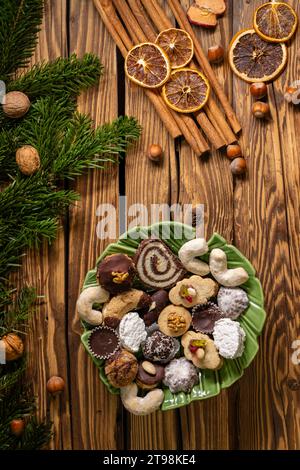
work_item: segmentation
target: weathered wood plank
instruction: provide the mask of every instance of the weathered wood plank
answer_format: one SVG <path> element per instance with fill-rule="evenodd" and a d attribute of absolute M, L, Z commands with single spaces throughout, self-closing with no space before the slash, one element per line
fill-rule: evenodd
<path fill-rule="evenodd" d="M 48 412 L 53 423 L 54 437 L 50 444 L 50 448 L 61 449 L 71 449 L 71 431 L 67 360 L 65 310 L 65 267 L 64 263 L 65 251 L 64 231 L 60 230 L 56 241 L 50 248 L 44 245 L 40 251 L 30 252 L 24 261 L 22 275 L 22 286 L 27 282 L 31 285 L 36 286 L 38 294 L 45 296 L 44 301 L 41 305 L 31 321 L 32 330 L 28 339 L 29 347 L 29 366 L 28 375 L 34 388 L 34 392 L 38 399 L 38 405 L 37 414 L 42 420 Z M 44 60 L 50 60 L 66 54 L 67 45 L 66 26 L 66 0 L 54 0 L 45 2 L 45 12 L 43 25 L 39 36 L 39 40 L 32 63 Z M 46 382 L 51 375 L 61 375 L 66 381 L 66 390 L 61 396 L 51 399 L 46 391 Z"/>
<path fill-rule="evenodd" d="M 171 194 L 178 189 L 173 184 L 177 185 L 177 174 L 175 156 L 174 141 L 171 139 L 151 104 L 141 89 L 136 86 L 126 82 L 126 104 L 125 113 L 136 116 L 143 127 L 143 134 L 137 146 L 129 152 L 126 158 L 126 165 L 125 184 L 128 207 L 132 204 L 144 204 L 148 210 L 149 218 L 144 223 L 150 223 L 151 204 L 169 204 L 171 200 Z M 131 415 L 127 415 L 128 429 L 127 441 L 129 449 L 176 449 L 178 445 L 178 434 L 179 430 L 176 412 L 160 412 L 147 417 L 138 417 Z M 150 161 L 146 155 L 148 144 L 159 143 L 164 151 L 164 158 L 162 163 L 158 165 Z"/>
<path fill-rule="evenodd" d="M 233 228 L 232 199 L 232 178 L 227 158 L 223 153 L 213 150 L 207 158 L 198 159 L 183 142 L 180 152 L 180 176 L 179 203 L 204 204 L 205 235 L 208 239 L 216 230 L 228 240 L 231 241 Z M 180 410 L 183 447 L 185 449 L 226 449 L 230 448 L 229 429 L 229 409 L 227 391 L 215 398 L 194 403 L 188 407 Z M 227 44 L 231 33 L 230 28 L 230 13 L 227 12 L 223 19 L 219 19 L 219 25 L 215 31 L 208 31 L 202 28 L 194 28 L 205 52 L 211 44 Z M 228 65 L 216 68 L 217 76 L 227 92 L 229 88 L 228 75 Z M 192 2 L 188 0 L 182 0 L 182 4 L 186 10 Z"/>
<path fill-rule="evenodd" d="M 75 313 L 76 309 L 75 304 L 87 270 L 94 267 L 96 258 L 110 240 L 98 240 L 96 233 L 96 226 L 99 220 L 96 215 L 96 210 L 99 204 L 108 202 L 118 207 L 118 166 L 109 165 L 105 171 L 92 171 L 85 177 L 80 178 L 74 186 L 81 195 L 81 201 L 70 212 L 70 223 L 68 268 L 68 308 L 70 367 L 70 374 L 72 393 L 72 422 L 73 444 L 74 449 L 114 449 L 123 447 L 123 430 L 119 429 L 118 398 L 110 394 L 100 381 L 97 370 L 84 350 L 80 343 L 81 326 Z M 116 49 L 91 0 L 70 0 L 70 52 L 76 52 L 80 57 L 86 52 L 92 52 L 98 55 L 105 67 L 104 76 L 101 80 L 99 86 L 87 93 L 79 99 L 79 107 L 80 111 L 90 114 L 98 125 L 116 118 L 118 113 L 117 86 Z"/>
<path fill-rule="evenodd" d="M 297 230 L 299 208 L 295 189 L 299 183 L 299 158 L 297 154 L 297 145 L 299 141 L 295 131 L 299 121 L 299 116 L 293 114 L 282 101 L 281 87 L 297 66 L 296 52 L 296 42 L 290 55 L 288 68 L 281 80 L 273 86 L 269 86 L 269 96 L 272 118 L 266 122 L 257 122 L 251 115 L 251 98 L 249 92 L 249 86 L 238 79 L 234 78 L 234 95 L 236 108 L 244 128 L 244 141 L 247 152 L 249 172 L 247 177 L 236 184 L 234 196 L 235 226 L 235 243 L 253 263 L 263 284 L 267 314 L 267 321 L 260 343 L 260 353 L 239 383 L 236 404 L 240 448 L 261 449 L 286 449 L 299 447 L 299 409 L 295 392 L 289 389 L 288 379 L 296 380 L 299 374 L 291 362 L 291 343 L 299 335 L 299 321 L 296 316 L 296 296 L 299 291 L 299 273 L 295 257 L 299 249 L 299 226 Z M 242 2 L 234 2 L 234 32 L 238 31 L 242 25 L 251 25 L 254 9 L 262 3 L 256 0 L 247 5 Z"/>

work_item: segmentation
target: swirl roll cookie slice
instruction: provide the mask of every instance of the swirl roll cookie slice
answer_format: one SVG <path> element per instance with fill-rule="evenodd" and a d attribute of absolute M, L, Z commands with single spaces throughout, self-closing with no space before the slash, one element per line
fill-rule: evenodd
<path fill-rule="evenodd" d="M 146 287 L 161 289 L 171 288 L 180 280 L 185 276 L 186 272 L 180 261 L 172 252 L 165 243 L 158 239 L 148 239 L 141 242 L 141 243 L 136 253 L 134 260 L 139 278 Z"/>

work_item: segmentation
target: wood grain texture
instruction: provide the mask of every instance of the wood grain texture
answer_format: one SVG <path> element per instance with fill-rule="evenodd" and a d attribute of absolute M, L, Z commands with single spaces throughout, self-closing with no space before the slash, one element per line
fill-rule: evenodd
<path fill-rule="evenodd" d="M 300 390 L 299 367 L 291 362 L 292 342 L 300 337 L 299 309 L 300 305 L 300 231 L 299 212 L 300 202 L 299 137 L 300 109 L 287 104 L 282 97 L 285 87 L 299 77 L 300 32 L 296 35 L 289 48 L 289 63 L 286 71 L 269 89 L 271 119 L 266 122 L 256 121 L 251 115 L 252 100 L 248 85 L 232 75 L 227 63 L 214 68 L 236 110 L 243 127 L 241 143 L 249 169 L 246 177 L 232 181 L 228 160 L 222 152 L 214 151 L 206 158 L 199 159 L 181 139 L 173 142 L 148 99 L 137 86 L 125 82 L 121 62 L 117 65 L 115 47 L 90 0 L 70 0 L 68 10 L 66 0 L 47 0 L 45 20 L 34 60 L 53 58 L 74 51 L 81 55 L 89 50 L 99 55 L 105 67 L 105 74 L 98 87 L 81 97 L 79 102 L 80 110 L 89 113 L 99 124 L 112 119 L 123 112 L 137 117 L 144 128 L 140 142 L 129 152 L 121 167 L 109 166 L 106 171 L 94 171 L 76 181 L 73 187 L 83 195 L 80 202 L 71 210 L 57 241 L 51 248 L 45 247 L 38 253 L 30 253 L 24 263 L 24 279 L 38 286 L 38 291 L 45 294 L 45 302 L 34 319 L 30 341 L 30 374 L 39 400 L 38 416 L 49 413 L 54 422 L 55 435 L 51 448 L 62 449 L 300 449 Z M 199 203 L 205 204 L 205 234 L 208 238 L 215 230 L 234 243 L 253 263 L 262 282 L 266 299 L 267 321 L 260 343 L 260 352 L 239 382 L 213 399 L 197 403 L 173 412 L 160 412 L 147 417 L 135 417 L 124 412 L 118 398 L 110 395 L 100 381 L 98 373 L 80 344 L 81 329 L 75 313 L 75 305 L 86 271 L 94 266 L 96 258 L 110 240 L 100 241 L 96 235 L 96 209 L 100 203 L 111 203 L 118 208 L 118 192 L 127 196 L 127 207 L 135 203 L 145 204 L 149 210 L 151 204 Z M 220 43 L 226 45 L 238 30 L 251 26 L 253 11 L 262 1 L 227 0 L 228 10 L 214 31 L 194 28 L 205 51 L 211 44 Z M 63 375 L 67 384 L 66 393 L 58 399 L 50 400 L 45 391 L 46 379 L 53 374 Z M 150 143 L 159 143 L 164 149 L 164 161 L 158 165 L 147 159 L 146 150 Z M 150 216 L 133 220 L 138 214 L 133 212 L 128 221 L 131 225 L 151 223 Z M 296 9 L 300 17 L 300 6 L 298 0 L 288 0 Z M 173 20 L 165 0 L 159 1 Z M 192 1 L 181 0 L 186 9 Z M 118 102 L 118 90 L 125 99 Z"/>
<path fill-rule="evenodd" d="M 126 158 L 125 186 L 128 207 L 133 204 L 144 204 L 148 210 L 148 217 L 142 221 L 134 222 L 129 217 L 129 223 L 140 223 L 146 225 L 159 219 L 151 219 L 151 204 L 169 204 L 171 200 L 171 192 L 176 190 L 173 185 L 177 179 L 177 175 L 174 142 L 169 136 L 161 121 L 157 119 L 156 112 L 141 89 L 126 81 L 126 100 L 125 113 L 136 116 L 143 127 L 143 134 L 138 144 L 128 154 Z M 176 410 L 164 413 L 160 412 L 147 417 L 138 417 L 131 415 L 127 416 L 128 429 L 127 434 L 127 444 L 129 449 L 176 449 L 178 445 L 179 429 Z M 163 163 L 155 164 L 147 158 L 147 147 L 153 143 L 158 143 L 162 146 L 164 153 Z M 167 216 L 161 216 L 160 220 L 165 220 Z"/>
<path fill-rule="evenodd" d="M 32 329 L 28 339 L 29 361 L 28 375 L 33 385 L 34 393 L 38 398 L 37 416 L 43 419 L 47 414 L 53 423 L 54 437 L 50 444 L 50 448 L 61 449 L 71 449 L 71 427 L 67 361 L 65 311 L 65 266 L 64 262 L 65 252 L 64 230 L 60 230 L 56 241 L 50 248 L 45 245 L 37 252 L 30 252 L 25 259 L 22 270 L 22 285 L 27 283 L 36 287 L 38 294 L 44 296 L 43 300 L 31 320 Z M 52 60 L 59 56 L 63 56 L 67 53 L 66 20 L 66 1 L 62 0 L 45 1 L 45 11 L 44 20 L 39 37 L 39 41 L 33 58 L 32 63 L 44 60 Z M 51 375 L 58 375 L 63 377 L 66 383 L 66 390 L 60 397 L 50 398 L 46 390 L 46 383 Z"/>
<path fill-rule="evenodd" d="M 72 432 L 74 449 L 112 449 L 123 445 L 122 433 L 118 429 L 122 416 L 118 414 L 118 399 L 110 394 L 100 381 L 97 369 L 92 363 L 80 342 L 82 329 L 76 313 L 76 303 L 86 272 L 94 266 L 96 259 L 110 240 L 98 240 L 95 229 L 99 220 L 95 213 L 100 203 L 110 203 L 118 207 L 118 165 L 108 165 L 105 171 L 92 171 L 86 176 L 78 179 L 74 187 L 81 195 L 81 201 L 70 211 L 69 224 L 68 291 L 68 307 L 70 374 L 72 391 Z M 100 18 L 91 0 L 70 0 L 70 52 L 76 52 L 80 57 L 86 52 L 92 52 L 99 56 L 105 68 L 104 74 L 98 86 L 81 96 L 79 100 L 79 111 L 90 114 L 96 125 L 111 121 L 118 116 L 116 49 Z"/>
<path fill-rule="evenodd" d="M 228 161 L 222 153 L 215 150 L 205 159 L 199 160 L 191 151 L 185 143 L 181 146 L 179 163 L 180 167 L 179 192 L 179 203 L 204 204 L 205 222 L 204 232 L 206 237 L 210 237 L 215 230 L 228 240 L 232 239 L 233 226 L 232 199 L 233 190 L 232 179 Z M 185 409 L 180 410 L 183 447 L 185 449 L 229 449 L 229 409 L 227 393 L 223 392 L 220 396 L 213 399 L 195 403 Z M 205 52 L 210 45 L 217 43 L 225 44 L 229 42 L 230 30 L 228 13 L 224 18 L 219 20 L 220 25 L 215 31 L 209 32 L 200 28 L 193 28 Z M 223 84 L 225 75 L 221 67 L 216 69 L 221 84 Z M 182 4 L 185 9 L 193 2 L 189 0 L 182 0 Z M 228 83 L 224 83 L 227 93 Z"/>
<path fill-rule="evenodd" d="M 299 230 L 293 234 L 294 224 L 298 222 L 299 206 L 295 207 L 295 185 L 299 184 L 299 161 L 295 129 L 297 118 L 295 111 L 288 110 L 283 101 L 282 86 L 288 78 L 286 71 L 281 79 L 273 85 L 269 86 L 269 100 L 271 108 L 271 119 L 266 122 L 259 122 L 250 116 L 251 99 L 248 86 L 234 78 L 234 92 L 236 109 L 243 125 L 249 172 L 247 177 L 236 184 L 234 196 L 235 228 L 235 243 L 252 262 L 255 267 L 262 282 L 265 293 L 267 320 L 261 341 L 261 351 L 238 385 L 237 414 L 237 424 L 239 428 L 239 447 L 255 449 L 292 449 L 299 448 L 299 412 L 297 392 L 290 389 L 288 380 L 299 378 L 299 370 L 291 362 L 291 342 L 299 336 L 299 321 L 296 315 L 295 289 L 299 289 L 299 278 L 293 268 L 291 253 L 299 248 Z M 260 5 L 261 1 L 253 1 L 247 5 L 235 1 L 234 10 L 234 33 L 243 25 L 251 24 L 254 9 Z M 290 55 L 288 70 L 292 70 L 291 61 L 296 61 L 295 49 Z"/>

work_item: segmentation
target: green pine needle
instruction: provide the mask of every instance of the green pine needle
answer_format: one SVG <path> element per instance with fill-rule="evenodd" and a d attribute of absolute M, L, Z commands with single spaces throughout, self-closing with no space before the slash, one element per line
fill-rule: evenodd
<path fill-rule="evenodd" d="M 34 48 L 43 13 L 43 0 L 0 0 L 0 80 L 4 80 L 8 91 L 21 90 L 30 97 L 32 103 L 29 111 L 22 119 L 10 119 L 5 116 L 0 105 L 0 331 L 0 337 L 12 331 L 21 334 L 26 332 L 28 327 L 28 317 L 34 308 L 37 296 L 34 289 L 27 287 L 18 292 L 11 284 L 11 273 L 19 268 L 28 248 L 34 248 L 44 241 L 50 243 L 56 238 L 61 219 L 71 204 L 78 200 L 79 195 L 67 187 L 66 179 L 72 179 L 90 168 L 104 168 L 109 162 L 117 163 L 130 144 L 139 138 L 141 131 L 136 119 L 124 116 L 95 129 L 91 118 L 76 112 L 76 98 L 81 91 L 96 84 L 104 70 L 98 58 L 88 53 L 80 60 L 74 55 L 68 58 L 60 58 L 51 63 L 44 63 L 33 66 L 29 71 L 16 78 L 14 72 L 27 65 Z M 24 375 L 26 356 L 19 360 L 0 366 L 0 450 L 8 449 L 12 450 L 23 449 L 29 450 L 42 448 L 52 436 L 51 425 L 47 420 L 39 424 L 34 417 L 35 409 L 35 400 L 30 386 L 25 386 Z M 29 177 L 22 174 L 16 163 L 16 150 L 24 145 L 31 145 L 38 151 L 41 163 L 40 169 Z M 10 431 L 11 420 L 25 417 L 26 425 L 24 434 L 18 439 Z"/>
<path fill-rule="evenodd" d="M 34 65 L 30 70 L 8 85 L 8 91 L 21 91 L 27 94 L 31 100 L 39 97 L 48 96 L 50 90 L 52 96 L 59 96 L 68 94 L 77 96 L 83 90 L 93 86 L 97 83 L 103 72 L 103 67 L 98 57 L 92 54 L 85 54 L 82 59 L 77 58 L 75 53 L 68 58 L 58 58 L 53 62 Z"/>
<path fill-rule="evenodd" d="M 11 75 L 15 73 L 17 70 L 26 66 L 35 48 L 37 36 L 43 16 L 43 0 L 1 0 L 0 7 L 0 80 L 7 81 Z"/>

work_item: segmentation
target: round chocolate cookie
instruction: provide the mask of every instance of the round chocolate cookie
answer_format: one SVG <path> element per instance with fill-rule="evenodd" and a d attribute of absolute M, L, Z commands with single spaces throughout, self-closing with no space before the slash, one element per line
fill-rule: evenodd
<path fill-rule="evenodd" d="M 136 381 L 137 384 L 141 389 L 148 390 L 155 388 L 162 381 L 164 377 L 164 366 L 152 363 L 146 361 L 142 361 L 139 365 Z M 153 369 L 152 372 L 150 365 Z"/>
<path fill-rule="evenodd" d="M 136 358 L 133 354 L 128 351 L 122 349 L 117 351 L 114 356 L 107 360 L 105 364 L 105 373 L 110 384 L 117 388 L 123 387 L 128 385 L 132 383 L 136 376 L 138 369 L 138 362 Z"/>
<path fill-rule="evenodd" d="M 206 303 L 208 304 L 202 305 L 197 305 L 193 307 L 192 312 L 192 325 L 194 330 L 202 333 L 211 334 L 213 331 L 215 323 L 222 317 L 222 312 L 218 306 L 211 302 Z"/>
<path fill-rule="evenodd" d="M 150 307 L 147 312 L 144 313 L 143 318 L 146 325 L 147 326 L 149 326 L 154 323 L 158 321 L 157 320 L 161 311 L 168 305 L 169 301 L 169 296 L 168 292 L 162 289 L 161 289 L 151 295 L 151 300 Z"/>
<path fill-rule="evenodd" d="M 106 257 L 99 265 L 97 271 L 97 277 L 99 284 L 109 292 L 114 295 L 128 290 L 131 288 L 134 278 L 136 274 L 135 265 L 130 257 L 124 254 L 120 253 L 121 254 L 114 254 Z"/>
<path fill-rule="evenodd" d="M 107 359 L 113 355 L 120 347 L 120 341 L 118 336 L 114 330 L 106 326 L 100 326 L 93 329 L 89 337 L 88 342 L 89 350 L 93 356 L 99 359 Z"/>
<path fill-rule="evenodd" d="M 179 341 L 172 337 L 166 335 L 160 331 L 155 331 L 152 335 L 148 337 L 142 347 L 143 353 L 145 358 L 151 361 L 156 362 L 167 363 L 174 358 L 178 351 L 180 347 Z"/>

